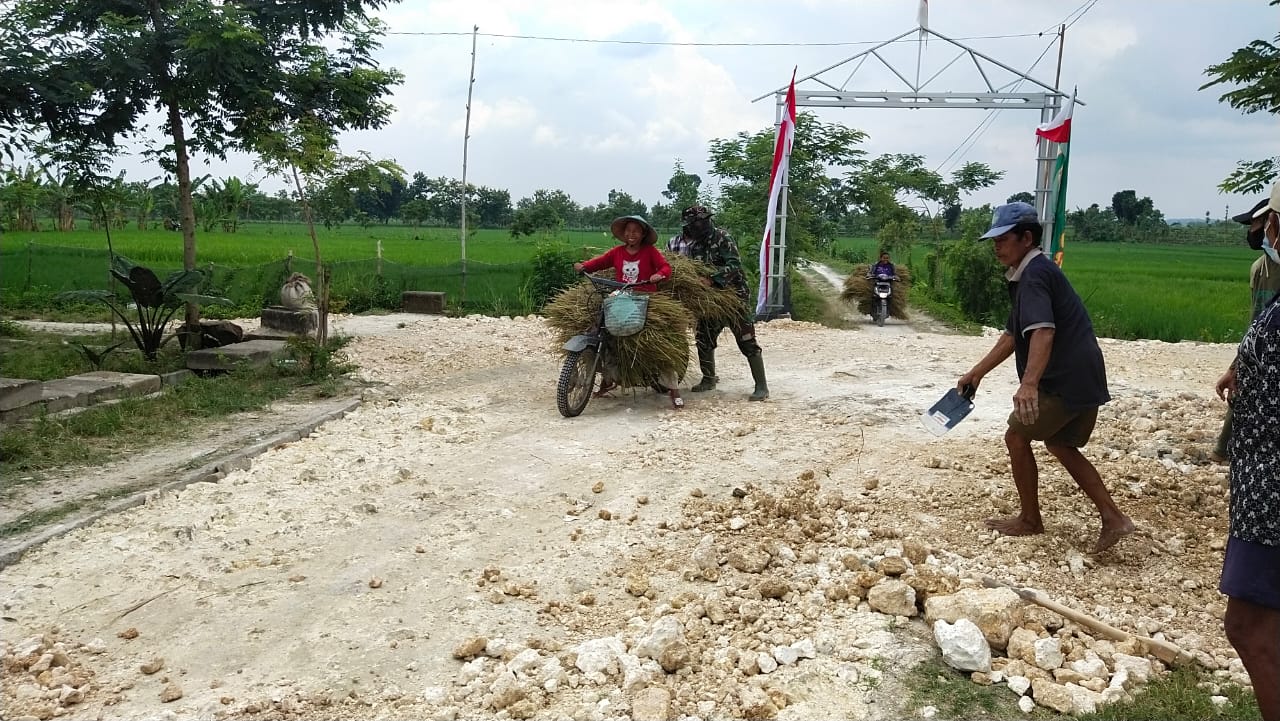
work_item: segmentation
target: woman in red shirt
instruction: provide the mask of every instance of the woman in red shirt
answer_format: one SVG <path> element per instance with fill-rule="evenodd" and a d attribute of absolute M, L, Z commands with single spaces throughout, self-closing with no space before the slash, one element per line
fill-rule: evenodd
<path fill-rule="evenodd" d="M 635 289 L 646 292 L 656 292 L 656 283 L 670 277 L 672 271 L 668 262 L 656 247 L 657 233 L 645 219 L 639 216 L 626 216 L 615 219 L 611 225 L 611 233 L 622 243 L 601 255 L 586 261 L 573 264 L 576 271 L 591 273 L 611 267 L 615 269 L 615 280 L 628 283 L 642 282 Z M 678 390 L 678 380 L 672 372 L 657 380 L 660 384 L 667 387 L 674 408 L 679 409 L 685 404 Z M 606 378 L 599 393 L 605 393 L 615 385 Z"/>
<path fill-rule="evenodd" d="M 662 253 L 656 249 L 657 232 L 640 216 L 626 216 L 615 220 L 611 226 L 612 235 L 623 243 L 592 259 L 574 264 L 575 271 L 591 273 L 611 267 L 615 268 L 615 279 L 620 282 L 633 283 L 644 280 L 649 281 L 637 287 L 639 291 L 652 292 L 657 290 L 655 283 L 669 277 L 672 269 Z"/>

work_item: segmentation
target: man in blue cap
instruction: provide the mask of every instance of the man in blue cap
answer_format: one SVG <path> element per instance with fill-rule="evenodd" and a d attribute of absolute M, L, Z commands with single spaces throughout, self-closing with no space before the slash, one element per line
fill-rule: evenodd
<path fill-rule="evenodd" d="M 1103 358 L 1087 310 L 1059 267 L 1040 250 L 1043 229 L 1033 206 L 1018 201 L 997 207 L 990 228 L 981 238 L 992 240 L 996 259 L 1007 268 L 1006 277 L 1012 305 L 1005 330 L 991 351 L 958 381 L 957 388 L 977 387 L 984 376 L 1014 354 L 1019 381 L 1005 438 L 1020 504 L 1018 515 L 986 520 L 986 526 L 1009 536 L 1036 535 L 1044 531 L 1038 499 L 1038 469 L 1031 443 L 1035 440 L 1044 441 L 1047 450 L 1055 456 L 1098 509 L 1103 527 L 1091 552 L 1101 553 L 1135 530 L 1134 524 L 1115 504 L 1095 467 L 1080 451 L 1091 436 L 1100 406 L 1110 400 Z"/>

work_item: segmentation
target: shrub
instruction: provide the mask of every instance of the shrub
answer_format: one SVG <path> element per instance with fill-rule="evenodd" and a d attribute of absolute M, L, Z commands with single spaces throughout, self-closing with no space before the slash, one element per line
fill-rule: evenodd
<path fill-rule="evenodd" d="M 561 291 L 577 282 L 577 275 L 572 266 L 578 260 L 573 251 L 559 244 L 547 243 L 539 243 L 536 247 L 528 275 L 524 283 L 522 294 L 534 308 L 540 308 Z"/>
<path fill-rule="evenodd" d="M 1002 327 L 1010 307 L 1006 283 L 1003 274 L 1004 269 L 995 258 L 988 243 L 961 240 L 947 243 L 942 250 L 944 264 L 950 272 L 955 298 L 966 319 Z"/>

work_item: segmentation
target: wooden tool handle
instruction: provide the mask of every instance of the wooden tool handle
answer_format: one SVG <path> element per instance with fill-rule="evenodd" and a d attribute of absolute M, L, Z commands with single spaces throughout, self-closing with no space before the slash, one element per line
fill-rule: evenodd
<path fill-rule="evenodd" d="M 991 588 L 1003 587 L 1013 590 L 1019 597 L 1053 611 L 1067 619 L 1082 624 L 1116 640 L 1126 640 L 1132 638 L 1143 644 L 1151 654 L 1163 661 L 1172 665 L 1186 665 L 1196 660 L 1191 655 L 1172 643 L 1130 633 L 1106 623 L 1096 618 L 1051 600 L 1038 590 L 1015 586 L 984 576 L 981 580 L 984 586 Z"/>

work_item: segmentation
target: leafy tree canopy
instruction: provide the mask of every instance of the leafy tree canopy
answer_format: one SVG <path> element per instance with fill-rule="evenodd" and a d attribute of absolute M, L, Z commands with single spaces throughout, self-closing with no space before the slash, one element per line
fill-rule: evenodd
<path fill-rule="evenodd" d="M 1222 94 L 1218 99 L 1245 114 L 1262 112 L 1280 116 L 1280 32 L 1270 41 L 1258 39 L 1237 50 L 1225 61 L 1208 67 L 1204 72 L 1212 79 L 1200 87 L 1200 91 L 1220 85 L 1233 85 L 1237 87 Z M 1219 184 L 1220 191 L 1250 194 L 1262 191 L 1280 174 L 1280 155 L 1262 159 L 1239 161 L 1235 170 Z M 1280 5 L 1280 0 L 1271 0 L 1270 6 Z"/>

